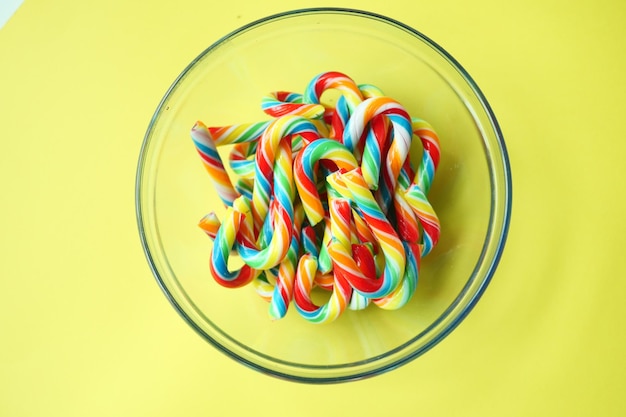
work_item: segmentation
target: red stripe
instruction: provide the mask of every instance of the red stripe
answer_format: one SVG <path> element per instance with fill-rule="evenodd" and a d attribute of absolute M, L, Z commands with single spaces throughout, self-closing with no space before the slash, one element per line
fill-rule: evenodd
<path fill-rule="evenodd" d="M 211 274 L 217 283 L 225 287 L 230 288 L 238 288 L 246 285 L 251 282 L 255 275 L 255 271 L 247 265 L 244 265 L 238 273 L 236 278 L 233 280 L 226 280 L 222 278 L 219 274 L 214 268 L 213 263 L 210 257 L 210 270 Z"/>
<path fill-rule="evenodd" d="M 392 107 L 392 108 L 386 110 L 380 113 L 381 114 L 394 115 L 398 115 L 409 120 L 411 120 L 409 114 L 404 109 L 396 107 Z"/>
<path fill-rule="evenodd" d="M 265 156 L 262 152 L 258 152 L 257 154 L 256 161 L 259 169 L 265 178 L 270 178 L 273 171 L 273 168 Z"/>
<path fill-rule="evenodd" d="M 433 246 L 437 244 L 439 239 L 440 233 L 440 228 L 433 225 L 429 223 L 423 223 L 422 225 L 425 233 L 431 238 L 433 242 Z"/>
<path fill-rule="evenodd" d="M 353 254 L 357 265 L 366 277 L 370 279 L 376 279 L 376 267 L 375 263 L 374 258 L 368 247 L 366 245 L 358 244 L 354 244 L 352 247 Z"/>
<path fill-rule="evenodd" d="M 284 102 L 291 93 L 286 91 L 279 91 L 275 93 L 275 98 L 276 96 L 277 100 L 282 101 Z"/>

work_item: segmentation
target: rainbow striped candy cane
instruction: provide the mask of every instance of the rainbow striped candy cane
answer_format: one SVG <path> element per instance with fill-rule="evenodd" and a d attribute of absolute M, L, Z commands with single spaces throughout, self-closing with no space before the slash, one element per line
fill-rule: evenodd
<path fill-rule="evenodd" d="M 363 96 L 357 84 L 348 76 L 342 73 L 334 71 L 330 71 L 319 74 L 312 79 L 307 86 L 303 95 L 303 103 L 320 104 L 321 96 L 325 91 L 335 89 L 339 91 L 345 98 L 347 105 L 350 110 L 354 109 L 359 103 L 363 101 Z"/>
<path fill-rule="evenodd" d="M 340 169 L 350 170 L 357 167 L 357 162 L 352 153 L 342 144 L 334 140 L 325 138 L 322 138 L 307 144 L 294 160 L 294 171 L 295 183 L 306 215 L 311 225 L 315 225 L 321 221 L 325 215 L 324 210 L 317 187 L 317 177 L 315 171 L 315 167 L 318 161 L 325 159 L 330 160 L 336 164 Z"/>
<path fill-rule="evenodd" d="M 440 226 L 437 216 L 426 196 L 431 184 L 440 159 L 439 139 L 430 125 L 423 120 L 414 118 L 412 122 L 413 133 L 420 137 L 424 150 L 421 163 L 416 174 L 413 183 L 409 185 L 408 189 L 404 188 L 406 179 L 402 179 L 401 184 L 402 191 L 397 187 L 394 200 L 396 216 L 398 221 L 398 228 L 403 239 L 407 253 L 407 272 L 401 286 L 393 293 L 386 297 L 373 301 L 380 307 L 390 309 L 396 309 L 401 307 L 409 301 L 415 290 L 419 273 L 419 266 L 421 258 L 427 255 L 437 243 L 440 233 Z M 421 225 L 422 233 L 418 230 Z"/>
<path fill-rule="evenodd" d="M 245 263 L 256 269 L 265 270 L 280 264 L 287 253 L 291 244 L 293 233 L 293 226 L 294 213 L 293 204 L 294 190 L 293 183 L 291 146 L 289 138 L 284 138 L 279 144 L 273 172 L 273 194 L 276 205 L 275 215 L 272 223 L 274 227 L 268 244 L 260 249 L 243 247 L 238 251 Z M 254 230 L 259 232 L 262 225 L 258 207 L 255 213 L 255 204 L 258 200 L 257 184 L 261 181 L 257 178 L 254 184 L 252 207 L 253 220 L 256 220 Z M 258 244 L 265 243 L 265 238 L 257 239 Z M 270 198 L 268 192 L 267 197 L 268 211 Z M 267 184 L 270 188 L 272 184 Z"/>
<path fill-rule="evenodd" d="M 373 254 L 377 246 L 375 238 L 366 222 L 352 210 L 344 216 L 350 216 L 352 220 L 350 223 L 352 227 L 350 232 L 351 236 L 350 240 L 344 239 L 336 239 L 354 259 L 359 270 L 369 279 L 376 279 L 377 274 Z M 351 195 L 350 191 L 340 177 L 341 172 L 337 172 L 327 176 L 326 179 L 329 189 L 333 190 L 332 195 L 336 195 L 337 197 Z M 354 290 L 349 303 L 348 308 L 352 310 L 360 310 L 366 308 L 370 302 L 369 298 Z M 336 275 L 343 278 L 346 274 L 339 269 Z M 325 245 L 326 250 L 330 242 Z M 352 213 L 356 214 L 352 217 Z"/>
<path fill-rule="evenodd" d="M 383 212 L 386 213 L 392 200 L 395 186 L 401 170 L 409 154 L 412 138 L 412 130 L 410 117 L 405 109 L 398 102 L 387 97 L 373 97 L 365 100 L 356 108 L 349 121 L 343 136 L 343 143 L 351 150 L 356 149 L 370 121 L 381 114 L 387 116 L 392 124 L 393 132 L 393 138 L 389 146 L 385 160 L 385 165 L 383 186 L 380 188 L 381 198 L 379 202 Z M 380 170 L 379 165 L 382 158 L 382 146 L 377 140 L 366 141 L 361 165 L 366 183 L 370 189 L 378 189 L 378 174 Z"/>
<path fill-rule="evenodd" d="M 353 256 L 360 270 L 364 271 L 364 275 L 371 279 L 376 279 L 376 272 L 374 266 L 374 261 L 365 245 L 359 244 L 352 244 L 356 237 L 354 231 L 352 216 L 352 211 L 349 201 L 342 198 L 331 199 L 330 208 L 331 229 L 333 240 L 337 242 L 347 249 Z M 351 291 L 352 295 L 349 299 L 349 308 L 353 310 L 358 310 L 363 309 L 369 305 L 369 299 L 360 293 L 355 291 Z M 336 275 L 336 280 L 341 280 L 346 279 L 340 270 Z"/>
<path fill-rule="evenodd" d="M 377 190 L 378 188 L 381 169 L 381 161 L 383 161 L 389 146 L 389 136 L 391 124 L 390 119 L 383 114 L 372 117 L 369 123 L 369 129 L 366 130 L 365 147 L 361 160 L 361 167 L 365 181 L 372 190 Z"/>
<path fill-rule="evenodd" d="M 385 297 L 372 300 L 376 305 L 384 309 L 398 309 L 405 305 L 413 296 L 416 290 L 419 273 L 419 265 L 421 257 L 420 247 L 417 243 L 420 238 L 420 233 L 418 221 L 410 205 L 405 198 L 405 191 L 400 185 L 395 189 L 394 202 L 396 227 L 405 249 L 406 255 L 406 264 L 404 276 L 398 288 L 390 294 Z"/>
<path fill-rule="evenodd" d="M 413 121 L 413 131 L 421 140 L 424 150 L 421 161 L 412 183 L 407 190 L 405 194 L 405 198 L 412 208 L 420 223 L 423 230 L 421 256 L 426 256 L 438 242 L 440 234 L 440 222 L 431 204 L 427 198 L 427 195 L 431 187 L 434 176 L 440 160 L 440 142 L 438 137 L 432 126 L 423 120 L 415 118 Z"/>
<path fill-rule="evenodd" d="M 401 283 L 395 291 L 384 297 L 372 300 L 380 308 L 391 310 L 399 309 L 408 303 L 413 296 L 416 290 L 418 280 L 420 260 L 421 258 L 419 245 L 414 243 L 403 241 L 403 245 L 407 254 L 406 261 L 405 273 Z"/>
<path fill-rule="evenodd" d="M 210 127 L 209 130 L 217 146 L 241 143 L 254 142 L 258 141 L 267 128 L 271 121 L 260 121 L 262 122 L 243 123 L 234 125 L 215 127 Z"/>
<path fill-rule="evenodd" d="M 232 207 L 228 207 L 223 221 L 216 234 L 213 247 L 210 256 L 210 270 L 213 277 L 220 285 L 231 288 L 241 287 L 249 283 L 258 275 L 258 271 L 248 265 L 244 265 L 239 269 L 231 272 L 228 267 L 228 262 L 229 256 L 235 245 L 236 239 L 240 226 L 244 219 L 244 214 L 234 210 Z"/>
<path fill-rule="evenodd" d="M 199 227 L 208 235 L 211 240 L 215 240 L 218 231 L 221 226 L 221 223 L 218 218 L 214 211 L 202 217 L 198 224 Z"/>
<path fill-rule="evenodd" d="M 440 222 L 431 204 L 427 198 L 423 190 L 416 184 L 412 184 L 406 192 L 405 197 L 407 201 L 410 205 L 418 218 L 423 231 L 421 241 L 421 253 L 422 257 L 427 256 L 438 242 L 440 234 Z"/>
<path fill-rule="evenodd" d="M 350 195 L 346 195 L 356 206 L 359 214 L 369 225 L 379 245 L 385 260 L 384 270 L 381 277 L 377 279 L 370 279 L 364 275 L 351 255 L 350 251 L 343 245 L 335 241 L 331 243 L 328 250 L 334 263 L 335 273 L 342 272 L 354 289 L 363 295 L 370 298 L 381 298 L 391 293 L 399 286 L 405 271 L 406 261 L 405 257 L 406 253 L 403 245 L 393 227 L 389 222 L 377 203 L 363 178 L 360 167 L 344 174 L 338 173 Z"/>
<path fill-rule="evenodd" d="M 374 279 L 378 276 L 377 271 L 376 262 L 371 249 L 371 244 L 353 244 L 352 247 L 353 256 L 360 271 L 369 279 Z M 353 291 L 348 308 L 352 310 L 361 310 L 366 308 L 372 300 L 357 291 Z"/>
<path fill-rule="evenodd" d="M 291 141 L 291 135 L 297 134 L 315 137 L 319 134 L 310 121 L 299 116 L 284 116 L 271 122 L 261 137 L 256 155 L 255 178 L 252 195 L 252 212 L 259 249 L 241 248 L 240 254 L 245 262 L 257 269 L 264 270 L 278 265 L 286 255 L 289 249 L 293 232 L 292 226 L 294 217 L 293 200 L 295 193 L 293 182 Z M 277 202 L 276 217 L 272 219 L 274 228 L 269 238 L 265 232 L 269 229 L 263 227 L 269 208 L 271 195 Z"/>
<path fill-rule="evenodd" d="M 272 121 L 268 126 L 261 138 L 256 155 L 255 177 L 252 204 L 255 227 L 258 232 L 268 211 L 270 198 L 273 187 L 275 197 L 286 210 L 291 218 L 293 217 L 292 201 L 294 196 L 294 190 L 291 181 L 293 177 L 291 162 L 292 152 L 286 147 L 292 144 L 282 139 L 293 134 L 315 138 L 320 136 L 314 124 L 302 117 L 288 115 Z M 277 151 L 281 142 L 285 144 L 284 153 L 286 158 L 279 164 L 275 163 Z M 275 170 L 281 170 L 280 176 L 275 175 Z"/>
<path fill-rule="evenodd" d="M 323 117 L 325 110 L 321 104 L 314 104 L 304 103 L 302 95 L 297 93 L 281 91 L 271 93 L 262 99 L 261 108 L 267 114 L 273 117 L 281 117 L 287 115 L 297 115 L 309 119 L 320 119 Z"/>
<path fill-rule="evenodd" d="M 364 99 L 376 97 L 381 97 L 385 96 L 385 95 L 381 89 L 371 84 L 359 84 L 358 87 Z"/>
<path fill-rule="evenodd" d="M 329 137 L 341 141 L 344 133 L 345 127 L 349 120 L 351 112 L 353 111 L 360 98 L 350 89 L 350 95 L 354 96 L 352 99 L 352 107 L 349 107 L 348 101 L 344 95 L 339 96 L 332 111 L 328 108 L 327 113 L 331 113 L 329 117 L 330 121 L 331 129 Z M 383 92 L 378 88 L 370 84 L 359 84 L 357 87 L 362 95 L 363 99 L 374 97 L 384 96 Z M 357 149 L 357 160 L 362 156 L 358 153 L 362 150 Z"/>
<path fill-rule="evenodd" d="M 239 223 L 239 227 L 236 236 L 236 241 L 237 247 L 232 249 L 235 250 L 242 245 L 250 247 L 254 247 L 253 228 L 250 210 L 250 201 L 246 196 L 241 196 L 234 200 L 232 207 L 234 211 L 243 215 L 243 219 Z M 209 237 L 213 241 L 216 239 L 218 231 L 222 225 L 215 212 L 210 212 L 199 221 L 198 225 Z"/>
<path fill-rule="evenodd" d="M 294 295 L 295 306 L 300 315 L 310 322 L 317 323 L 322 323 L 332 321 L 339 317 L 345 309 L 351 294 L 352 290 L 349 284 L 343 278 L 335 276 L 332 283 L 332 291 L 328 302 L 320 306 L 316 305 L 311 299 L 311 292 L 315 284 L 315 280 L 318 273 L 316 256 L 318 252 L 317 246 L 315 243 L 315 233 L 312 227 L 308 226 L 303 229 L 302 237 L 305 253 L 300 259 L 298 265 Z"/>
<path fill-rule="evenodd" d="M 296 268 L 298 264 L 298 255 L 300 244 L 301 227 L 304 215 L 301 205 L 299 203 L 295 208 L 295 212 L 292 237 L 288 252 L 280 264 L 273 292 L 270 301 L 269 314 L 272 319 L 279 319 L 285 316 L 293 296 L 296 272 Z"/>
<path fill-rule="evenodd" d="M 200 156 L 204 166 L 222 202 L 227 206 L 232 206 L 233 202 L 240 194 L 234 188 L 222 162 L 221 158 L 217 150 L 215 142 L 208 128 L 201 122 L 197 122 L 191 130 L 191 136 L 197 151 Z"/>
<path fill-rule="evenodd" d="M 229 155 L 229 164 L 234 173 L 242 179 L 248 180 L 251 184 L 254 179 L 254 155 L 255 155 L 258 142 L 247 142 L 243 143 L 234 144 Z"/>

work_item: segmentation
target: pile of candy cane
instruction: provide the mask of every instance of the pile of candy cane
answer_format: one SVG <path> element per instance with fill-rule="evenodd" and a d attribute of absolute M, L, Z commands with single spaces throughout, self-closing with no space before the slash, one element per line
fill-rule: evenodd
<path fill-rule="evenodd" d="M 346 308 L 360 310 L 372 303 L 384 309 L 396 309 L 405 305 L 415 293 L 421 260 L 439 241 L 440 223 L 427 197 L 440 157 L 439 139 L 427 121 L 411 117 L 400 104 L 372 85 L 358 85 L 349 77 L 339 72 L 325 72 L 313 78 L 303 94 L 279 91 L 262 99 L 262 109 L 272 120 L 221 127 L 208 127 L 198 121 L 191 130 L 191 136 L 218 194 L 227 208 L 221 221 L 211 212 L 198 223 L 214 242 L 210 257 L 210 272 L 219 284 L 232 288 L 252 284 L 260 295 L 268 301 L 270 316 L 275 319 L 283 317 L 292 301 L 300 314 L 309 321 L 319 323 L 336 319 Z M 423 149 L 421 160 L 416 169 L 409 156 L 413 136 L 419 137 Z M 232 145 L 228 163 L 237 180 L 232 181 L 216 147 Z M 326 304 L 316 306 L 311 295 L 315 287 L 330 291 Z M 319 103 L 326 90 L 337 90 L 339 94 L 334 106 Z M 229 256 L 241 257 L 243 266 L 235 270 L 229 269 Z"/>

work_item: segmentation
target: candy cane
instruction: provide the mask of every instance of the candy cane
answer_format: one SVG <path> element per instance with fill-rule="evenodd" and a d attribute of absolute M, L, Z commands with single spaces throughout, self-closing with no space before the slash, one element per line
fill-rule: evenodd
<path fill-rule="evenodd" d="M 294 171 L 295 183 L 306 215 L 311 225 L 315 225 L 321 221 L 324 217 L 324 211 L 317 187 L 317 176 L 315 172 L 315 165 L 322 159 L 327 159 L 332 161 L 341 169 L 351 170 L 357 167 L 357 163 L 355 158 L 351 152 L 343 145 L 336 141 L 322 138 L 310 143 L 299 153 L 294 162 Z"/>
<path fill-rule="evenodd" d="M 387 97 L 372 97 L 364 101 L 356 107 L 343 135 L 343 143 L 351 150 L 356 149 L 370 121 L 381 115 L 387 116 L 392 124 L 393 134 L 385 160 L 384 178 L 383 185 L 380 190 L 381 194 L 380 204 L 383 212 L 386 213 L 393 197 L 393 193 L 401 170 L 409 154 L 412 138 L 412 130 L 410 117 L 404 108 L 398 102 Z M 378 173 L 375 165 L 380 163 L 382 156 L 382 146 L 378 140 L 369 140 L 365 144 L 362 167 L 369 189 L 378 189 Z"/>
<path fill-rule="evenodd" d="M 345 98 L 349 109 L 354 109 L 359 103 L 363 101 L 363 96 L 357 84 L 349 77 L 342 73 L 334 71 L 330 71 L 318 75 L 312 79 L 306 88 L 303 97 L 304 103 L 319 104 L 322 94 L 328 90 L 335 89 L 342 93 Z"/>
<path fill-rule="evenodd" d="M 191 130 L 191 136 L 197 151 L 200 156 L 204 166 L 222 202 L 227 206 L 232 206 L 233 201 L 240 195 L 234 188 L 222 162 L 221 158 L 217 150 L 214 140 L 207 127 L 201 122 L 197 122 Z"/>
<path fill-rule="evenodd" d="M 293 296 L 296 268 L 298 264 L 298 256 L 300 241 L 301 226 L 304 215 L 300 204 L 295 211 L 292 236 L 289 249 L 285 257 L 280 264 L 274 289 L 270 302 L 269 315 L 274 319 L 279 319 L 285 316 Z"/>
<path fill-rule="evenodd" d="M 287 115 L 297 115 L 309 119 L 318 119 L 323 117 L 325 110 L 323 106 L 319 104 L 309 104 L 303 102 L 303 96 L 297 93 L 281 91 L 274 92 L 267 96 L 263 97 L 261 107 L 265 113 L 273 117 L 281 117 Z"/>
<path fill-rule="evenodd" d="M 245 123 L 233 125 L 217 127 L 210 127 L 209 130 L 217 146 L 221 146 L 230 144 L 252 142 L 258 141 L 259 139 L 270 123 L 270 121 L 263 121 L 261 122 Z"/>
<path fill-rule="evenodd" d="M 256 156 L 255 179 L 253 191 L 253 211 L 255 227 L 259 228 L 268 211 L 270 198 L 273 186 L 272 181 L 274 174 L 276 153 L 283 138 L 292 134 L 304 135 L 316 138 L 319 134 L 314 125 L 306 119 L 299 116 L 284 116 L 271 122 L 261 137 Z M 279 190 L 284 193 L 276 196 L 291 218 L 293 215 L 293 209 L 290 201 L 293 197 L 293 190 L 289 181 L 292 175 L 287 172 L 292 170 L 291 166 L 281 162 L 278 166 L 285 178 L 278 178 Z M 291 158 L 291 151 L 285 151 L 285 156 Z"/>
<path fill-rule="evenodd" d="M 363 274 L 345 246 L 333 241 L 328 248 L 336 269 L 340 269 L 355 290 L 370 298 L 379 298 L 388 295 L 398 287 L 403 276 L 406 262 L 405 250 L 397 234 L 376 202 L 362 176 L 360 167 L 341 175 L 343 181 L 350 192 L 350 196 L 345 196 L 355 203 L 358 208 L 359 213 L 370 226 L 383 254 L 385 261 L 385 266 L 382 276 L 378 279 L 370 279 Z"/>
<path fill-rule="evenodd" d="M 224 220 L 215 237 L 213 249 L 210 258 L 210 270 L 213 277 L 218 283 L 226 287 L 234 288 L 244 286 L 254 279 L 258 272 L 248 265 L 244 265 L 239 269 L 235 271 L 230 271 L 228 267 L 228 262 L 229 256 L 233 248 L 238 231 L 244 215 L 229 207 L 227 210 Z"/>
<path fill-rule="evenodd" d="M 268 245 L 258 249 L 254 248 L 242 247 L 239 252 L 245 263 L 256 269 L 264 270 L 279 265 L 287 253 L 291 244 L 293 233 L 292 225 L 294 220 L 293 205 L 293 191 L 292 162 L 289 140 L 284 140 L 280 142 L 273 174 L 273 187 L 276 205 L 275 215 L 272 219 L 273 230 Z M 255 221 L 255 230 L 260 230 L 260 212 L 255 203 L 259 201 L 256 192 L 260 179 L 256 179 L 253 193 L 252 208 L 252 214 Z M 263 240 L 257 242 L 264 244 Z M 269 207 L 269 195 L 267 203 Z"/>
<path fill-rule="evenodd" d="M 348 282 L 339 276 L 333 276 L 332 291 L 330 296 L 328 302 L 320 306 L 314 304 L 311 298 L 311 292 L 315 284 L 315 279 L 318 274 L 316 254 L 317 256 L 317 248 L 314 242 L 315 238 L 313 229 L 309 226 L 303 230 L 303 245 L 306 252 L 300 259 L 297 270 L 294 297 L 296 308 L 302 317 L 313 323 L 322 323 L 334 320 L 340 316 L 347 306 L 352 290 Z"/>

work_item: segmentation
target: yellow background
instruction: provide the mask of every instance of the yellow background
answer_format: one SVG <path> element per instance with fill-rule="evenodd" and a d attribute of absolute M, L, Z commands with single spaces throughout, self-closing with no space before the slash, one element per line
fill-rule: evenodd
<path fill-rule="evenodd" d="M 494 279 L 474 311 L 449 337 L 422 357 L 388 374 L 353 383 L 325 386 L 294 384 L 262 375 L 232 361 L 203 341 L 171 308 L 152 277 L 139 243 L 134 210 L 134 177 L 141 140 L 155 108 L 168 86 L 191 59 L 221 36 L 247 22 L 287 8 L 328 5 L 317 2 L 243 1 L 212 2 L 188 0 L 166 2 L 109 0 L 95 2 L 26 0 L 0 34 L 0 416 L 116 416 L 299 415 L 558 416 L 626 416 L 626 300 L 626 198 L 624 193 L 626 88 L 626 2 L 605 0 L 504 2 L 495 0 L 455 1 L 339 1 L 331 5 L 367 9 L 401 20 L 431 37 L 459 60 L 481 87 L 500 121 L 512 162 L 514 191 L 513 217 L 507 247 Z"/>

